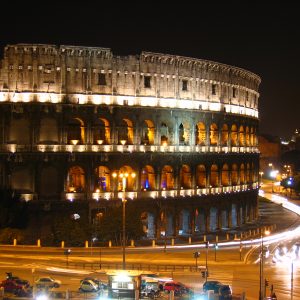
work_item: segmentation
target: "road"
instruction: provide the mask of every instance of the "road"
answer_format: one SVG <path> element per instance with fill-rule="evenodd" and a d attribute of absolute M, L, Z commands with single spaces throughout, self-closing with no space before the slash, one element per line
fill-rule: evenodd
<path fill-rule="evenodd" d="M 66 267 L 66 258 L 63 254 L 63 249 L 49 248 L 1 246 L 0 251 L 0 272 L 4 280 L 5 272 L 9 271 L 32 282 L 35 278 L 47 274 L 64 282 L 60 290 L 78 290 L 80 280 L 91 273 L 100 279 L 107 280 L 103 270 L 99 270 L 100 260 L 100 248 L 86 249 L 73 249 L 68 259 L 69 268 Z M 259 271 L 260 237 L 253 237 L 253 244 L 243 246 L 240 258 L 239 243 L 230 247 L 220 246 L 216 253 L 212 247 L 208 252 L 208 258 L 209 280 L 217 280 L 231 285 L 234 293 L 239 294 L 246 291 L 247 300 L 257 300 L 259 291 Z M 275 241 L 265 241 L 265 245 L 269 245 L 271 257 L 264 262 L 264 275 L 274 287 L 278 299 L 290 299 L 291 281 L 291 265 L 287 264 L 283 265 L 272 263 L 272 252 L 280 242 L 290 246 L 299 239 L 299 233 L 292 236 L 290 232 L 299 226 L 300 221 L 297 215 L 288 211 L 279 205 L 264 201 L 260 203 L 261 224 L 277 224 L 276 231 L 284 232 L 283 237 Z M 206 250 L 198 245 L 190 245 L 186 248 L 167 247 L 165 253 L 163 247 L 149 248 L 126 248 L 126 260 L 127 266 L 141 264 L 145 266 L 150 264 L 159 265 L 184 265 L 195 266 L 193 252 L 200 251 L 200 257 L 197 264 L 205 267 L 206 259 Z M 190 286 L 200 292 L 204 279 L 199 272 L 166 271 L 168 272 L 158 271 L 163 276 L 169 276 Z M 113 263 L 121 263 L 123 251 L 119 248 L 101 248 L 101 262 L 103 266 Z M 293 300 L 300 300 L 300 282 L 299 269 L 295 263 L 294 270 L 294 283 Z M 94 271 L 82 268 L 73 268 L 74 262 L 79 263 L 94 263 Z"/>

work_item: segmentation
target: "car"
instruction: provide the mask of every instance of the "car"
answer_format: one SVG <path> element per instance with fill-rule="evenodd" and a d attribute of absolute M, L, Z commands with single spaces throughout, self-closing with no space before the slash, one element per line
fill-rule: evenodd
<path fill-rule="evenodd" d="M 98 292 L 100 289 L 99 285 L 97 284 L 92 280 L 81 280 L 79 290 L 82 292 Z"/>
<path fill-rule="evenodd" d="M 219 287 L 219 299 L 222 300 L 229 299 L 227 300 L 231 299 L 230 300 L 232 299 L 232 291 L 230 286 L 225 284 Z"/>
<path fill-rule="evenodd" d="M 213 289 L 214 293 L 218 293 L 219 291 L 220 286 L 222 286 L 222 283 L 218 281 L 206 281 L 203 285 L 203 291 L 206 292 Z"/>
<path fill-rule="evenodd" d="M 40 278 L 39 278 L 35 281 L 36 287 L 41 288 L 56 288 L 60 287 L 61 283 L 61 281 L 53 279 L 52 277 L 42 277 Z"/>
<path fill-rule="evenodd" d="M 91 277 L 85 277 L 84 279 L 80 281 L 80 283 L 85 280 L 90 280 L 94 282 L 99 288 L 100 289 L 107 289 L 107 284 L 105 283 L 99 279 Z"/>
<path fill-rule="evenodd" d="M 30 295 L 31 291 L 30 285 L 29 285 L 27 281 L 19 279 L 15 280 L 16 279 L 6 279 L 5 281 L 4 279 L 0 285 L 4 290 L 4 291 L 8 293 L 12 293 L 18 296 L 20 296 L 25 297 Z"/>
<path fill-rule="evenodd" d="M 166 282 L 163 286 L 163 290 L 165 293 L 169 293 L 173 290 L 175 295 L 178 296 L 187 293 L 188 288 L 183 284 L 178 282 L 170 281 L 172 282 Z"/>

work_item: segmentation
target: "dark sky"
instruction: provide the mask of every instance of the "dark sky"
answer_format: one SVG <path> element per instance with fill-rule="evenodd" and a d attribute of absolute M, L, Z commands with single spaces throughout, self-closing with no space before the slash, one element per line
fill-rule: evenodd
<path fill-rule="evenodd" d="M 295 6 L 296 1 L 203 1 L 199 0 L 189 1 L 155 1 L 151 0 L 129 1 L 83 1 L 79 3 L 60 0 L 60 4 L 54 1 L 44 1 L 40 4 L 34 4 L 10 1 L 8 9 L 2 9 L 0 21 L 0 46 L 16 43 L 41 43 L 106 47 L 111 48 L 114 54 L 139 54 L 142 50 L 207 59 L 232 65 L 252 71 L 262 78 L 260 89 L 260 132 L 289 138 L 300 125 L 300 78 L 298 70 L 300 69 L 300 30 L 298 10 Z"/>

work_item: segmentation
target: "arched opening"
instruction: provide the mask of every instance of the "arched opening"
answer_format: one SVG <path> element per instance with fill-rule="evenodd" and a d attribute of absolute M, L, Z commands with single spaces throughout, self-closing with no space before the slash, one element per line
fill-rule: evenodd
<path fill-rule="evenodd" d="M 231 175 L 231 183 L 233 186 L 238 184 L 238 168 L 237 164 L 233 164 L 232 166 Z"/>
<path fill-rule="evenodd" d="M 228 144 L 228 126 L 227 124 L 223 124 L 221 134 L 221 143 L 224 147 L 225 146 Z"/>
<path fill-rule="evenodd" d="M 110 125 L 108 120 L 104 118 L 99 118 L 98 122 L 95 124 L 94 131 L 94 143 L 96 143 L 100 145 L 103 144 L 110 144 Z"/>
<path fill-rule="evenodd" d="M 123 119 L 121 124 L 122 125 L 118 127 L 118 143 L 121 144 L 133 144 L 133 136 L 134 138 L 133 129 L 133 125 L 131 120 L 127 119 Z"/>
<path fill-rule="evenodd" d="M 95 178 L 94 191 L 98 193 L 99 192 L 106 192 L 111 190 L 110 181 L 110 177 L 111 175 L 109 169 L 105 166 L 100 166 L 95 169 Z"/>
<path fill-rule="evenodd" d="M 41 120 L 39 134 L 39 142 L 48 143 L 50 144 L 57 143 L 59 142 L 58 137 L 58 128 L 56 119 L 52 118 L 42 118 Z"/>
<path fill-rule="evenodd" d="M 249 128 L 247 125 L 245 132 L 246 130 L 245 135 L 245 140 L 246 146 L 249 146 L 250 144 L 250 137 Z"/>
<path fill-rule="evenodd" d="M 234 123 L 231 127 L 231 146 L 237 146 L 238 140 L 237 126 Z"/>
<path fill-rule="evenodd" d="M 240 184 L 244 184 L 245 182 L 245 169 L 244 164 L 241 164 L 240 167 Z"/>
<path fill-rule="evenodd" d="M 196 145 L 205 145 L 206 143 L 206 128 L 204 123 L 200 122 L 196 125 L 196 134 L 195 132 L 196 140 Z"/>
<path fill-rule="evenodd" d="M 181 123 L 179 126 L 178 134 L 179 136 L 179 144 L 182 145 L 185 143 L 184 128 L 183 124 Z"/>
<path fill-rule="evenodd" d="M 190 189 L 192 185 L 191 172 L 190 167 L 187 165 L 183 165 L 180 170 L 180 187 L 181 187 L 185 189 Z"/>
<path fill-rule="evenodd" d="M 167 123 L 161 123 L 160 131 L 161 137 L 161 145 L 168 145 L 169 143 L 169 130 L 167 125 L 165 124 Z"/>
<path fill-rule="evenodd" d="M 219 181 L 218 166 L 215 164 L 214 163 L 211 167 L 210 180 L 210 185 L 213 187 L 217 187 L 219 185 Z"/>
<path fill-rule="evenodd" d="M 153 167 L 149 165 L 146 165 L 141 171 L 141 190 L 144 191 L 151 190 L 155 190 L 155 175 Z"/>
<path fill-rule="evenodd" d="M 201 188 L 205 188 L 206 186 L 206 169 L 204 165 L 198 165 L 196 170 L 197 186 Z"/>
<path fill-rule="evenodd" d="M 155 222 L 155 216 L 153 213 L 149 212 L 143 212 L 141 215 L 141 219 L 143 231 L 146 234 L 147 238 L 154 238 L 155 236 L 156 229 Z"/>
<path fill-rule="evenodd" d="M 229 169 L 227 164 L 224 164 L 222 168 L 221 178 L 221 182 L 222 186 L 228 186 L 229 184 Z"/>
<path fill-rule="evenodd" d="M 240 126 L 239 131 L 239 146 L 245 146 L 245 142 L 244 127 L 242 126 Z"/>
<path fill-rule="evenodd" d="M 210 125 L 210 145 L 212 146 L 214 146 L 218 145 L 218 128 L 216 124 L 214 123 Z"/>
<path fill-rule="evenodd" d="M 72 144 L 75 145 L 80 144 L 84 144 L 85 142 L 85 129 L 84 122 L 79 118 L 74 118 L 70 120 L 68 124 L 67 135 L 68 144 Z"/>
<path fill-rule="evenodd" d="M 137 175 L 134 171 L 130 166 L 122 166 L 119 170 L 112 172 L 112 179 L 115 186 L 114 190 L 123 191 L 134 191 L 135 189 L 136 175 Z"/>
<path fill-rule="evenodd" d="M 204 211 L 200 209 L 196 209 L 195 212 L 195 232 L 205 232 L 205 216 Z"/>
<path fill-rule="evenodd" d="M 85 190 L 85 174 L 83 168 L 82 168 L 79 166 L 74 166 L 69 169 L 67 177 L 67 184 L 66 191 L 69 192 L 77 193 L 84 192 Z"/>
<path fill-rule="evenodd" d="M 237 227 L 237 213 L 236 204 L 232 204 L 231 211 L 231 224 L 233 228 Z"/>
<path fill-rule="evenodd" d="M 249 183 L 247 184 L 251 183 L 251 174 L 250 163 L 247 163 L 246 168 L 246 183 Z"/>
<path fill-rule="evenodd" d="M 183 235 L 191 233 L 190 232 L 190 212 L 186 209 L 182 209 L 184 210 L 181 210 L 179 218 L 179 235 Z"/>
<path fill-rule="evenodd" d="M 216 224 L 218 224 L 217 215 L 217 209 L 215 207 L 211 207 L 210 210 L 210 227 L 209 225 L 210 231 L 216 231 L 218 225 Z"/>
<path fill-rule="evenodd" d="M 254 129 L 255 128 L 251 127 L 250 134 L 250 145 L 253 146 L 254 146 Z"/>
<path fill-rule="evenodd" d="M 227 229 L 228 227 L 228 215 L 226 210 L 222 210 L 221 213 L 221 224 L 220 224 L 222 229 Z"/>
<path fill-rule="evenodd" d="M 155 130 L 153 122 L 150 120 L 145 120 L 142 127 L 141 134 L 141 144 L 148 145 L 152 145 L 154 144 Z"/>
<path fill-rule="evenodd" d="M 169 190 L 174 189 L 174 180 L 173 169 L 171 166 L 167 165 L 163 167 L 161 177 L 161 188 L 164 190 Z"/>

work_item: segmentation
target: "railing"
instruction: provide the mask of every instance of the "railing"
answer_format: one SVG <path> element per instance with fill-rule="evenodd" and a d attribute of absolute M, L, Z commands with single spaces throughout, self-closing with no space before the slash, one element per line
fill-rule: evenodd
<path fill-rule="evenodd" d="M 198 152 L 201 153 L 226 153 L 230 152 L 243 153 L 257 153 L 259 152 L 258 148 L 253 146 L 241 147 L 215 146 L 203 146 L 195 145 L 191 146 L 185 145 L 169 145 L 165 146 L 159 145 L 85 145 L 50 145 L 46 144 L 32 145 L 7 144 L 5 145 L 0 145 L 0 151 L 3 152 L 13 153 L 20 152 L 67 152 L 71 153 L 76 152 L 76 153 L 85 152 L 101 152 L 105 153 L 112 152 L 155 152 L 188 153 Z"/>

